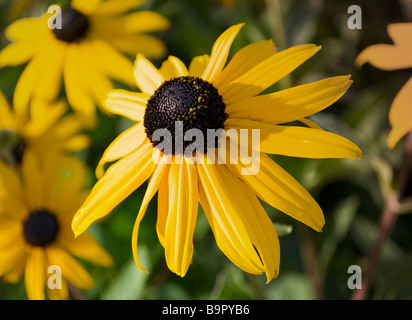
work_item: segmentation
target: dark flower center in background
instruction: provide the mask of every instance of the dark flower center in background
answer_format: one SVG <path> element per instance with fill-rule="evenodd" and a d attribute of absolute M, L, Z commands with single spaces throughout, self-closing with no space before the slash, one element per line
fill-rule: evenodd
<path fill-rule="evenodd" d="M 61 19 L 61 29 L 57 28 L 52 29 L 54 34 L 55 34 L 56 38 L 62 41 L 70 43 L 81 40 L 86 34 L 89 29 L 89 21 L 87 17 L 82 13 L 70 7 L 62 9 L 61 15 L 56 17 L 56 19 Z M 55 19 L 54 24 L 55 28 L 57 25 Z"/>
<path fill-rule="evenodd" d="M 158 145 L 162 141 L 156 141 L 152 139 L 155 131 L 159 129 L 167 129 L 172 135 L 173 141 L 172 154 L 176 154 L 176 149 L 174 143 L 175 139 L 182 139 L 184 149 L 194 141 L 184 141 L 183 137 L 178 137 L 175 131 L 175 121 L 182 121 L 183 125 L 182 135 L 184 135 L 187 130 L 192 129 L 198 129 L 203 133 L 204 141 L 203 145 L 205 154 L 207 149 L 207 129 L 212 129 L 216 130 L 224 128 L 224 123 L 227 118 L 225 111 L 226 107 L 221 96 L 216 88 L 210 83 L 200 78 L 196 77 L 184 76 L 166 81 L 159 87 L 148 101 L 144 117 L 144 125 L 146 134 L 154 146 Z"/>
<path fill-rule="evenodd" d="M 24 235 L 27 242 L 35 246 L 44 246 L 55 241 L 59 228 L 57 220 L 55 215 L 46 210 L 40 210 L 31 214 L 28 219 L 24 223 Z"/>

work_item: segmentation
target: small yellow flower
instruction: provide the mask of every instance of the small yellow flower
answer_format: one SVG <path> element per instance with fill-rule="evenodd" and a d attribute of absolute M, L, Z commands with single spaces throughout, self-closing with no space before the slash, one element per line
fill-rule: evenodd
<path fill-rule="evenodd" d="M 124 1 L 120 0 L 73 0 L 70 6 L 62 9 L 61 15 L 54 16 L 50 13 L 46 13 L 40 18 L 28 18 L 15 21 L 5 31 L 7 38 L 14 41 L 0 52 L 0 67 L 20 65 L 29 61 L 17 84 L 14 99 L 14 107 L 19 110 L 25 108 L 32 97 L 50 100 L 55 99 L 60 92 L 63 78 L 65 91 L 70 105 L 77 111 L 82 114 L 89 125 L 95 125 L 95 103 L 100 105 L 108 90 L 112 89 L 113 85 L 110 79 L 116 80 L 135 88 L 134 78 L 131 76 L 132 62 L 122 53 L 135 55 L 139 51 L 156 58 L 162 57 L 166 53 L 165 45 L 157 37 L 143 33 L 168 29 L 170 23 L 166 18 L 152 11 L 142 11 L 125 14 L 145 1 L 141 0 Z M 56 25 L 59 17 L 61 21 L 61 29 Z"/>
<path fill-rule="evenodd" d="M 388 25 L 388 33 L 395 44 L 379 44 L 370 46 L 361 52 L 356 59 L 355 64 L 359 67 L 368 62 L 379 69 L 386 70 L 394 70 L 412 68 L 412 23 L 397 23 Z M 392 127 L 387 140 L 387 144 L 389 148 L 393 149 L 396 145 L 408 132 L 412 131 L 412 76 L 401 89 L 395 98 L 390 108 L 389 115 L 389 121 Z"/>
<path fill-rule="evenodd" d="M 49 104 L 38 100 L 34 101 L 30 104 L 29 109 L 19 113 L 15 110 L 11 108 L 6 98 L 0 90 L 0 158 L 7 156 L 12 157 L 12 162 L 19 163 L 25 150 L 30 150 L 40 157 L 46 157 L 47 153 L 58 152 L 70 153 L 83 150 L 89 146 L 90 140 L 88 136 L 82 132 L 83 129 L 79 120 L 79 116 L 75 114 L 65 114 L 67 110 L 67 104 L 63 101 L 59 101 Z"/>
<path fill-rule="evenodd" d="M 111 256 L 89 233 L 75 239 L 69 225 L 74 213 L 85 199 L 87 193 L 83 188 L 86 171 L 83 163 L 73 157 L 50 156 L 43 160 L 41 164 L 31 152 L 25 152 L 23 159 L 21 172 L 22 178 L 9 166 L 0 161 L 0 274 L 7 281 L 15 283 L 24 275 L 26 292 L 29 299 L 45 299 L 45 288 L 50 299 L 67 299 L 69 295 L 66 280 L 80 289 L 90 289 L 94 284 L 94 280 L 79 262 L 72 255 L 106 267 L 112 265 L 113 261 Z M 61 289 L 53 288 L 47 285 L 49 277 L 48 272 L 49 266 L 59 266 L 62 275 Z"/>
<path fill-rule="evenodd" d="M 99 179 L 86 201 L 73 218 L 72 229 L 76 235 L 81 234 L 96 220 L 106 215 L 146 180 L 150 179 L 133 231 L 132 246 L 136 264 L 144 271 L 138 260 L 137 249 L 138 228 L 150 201 L 158 191 L 157 235 L 165 250 L 166 261 L 170 270 L 181 276 L 185 275 L 191 262 L 193 253 L 193 235 L 200 201 L 219 247 L 226 256 L 241 269 L 252 274 L 266 273 L 267 282 L 278 275 L 280 254 L 279 242 L 274 225 L 259 202 L 259 198 L 319 232 L 325 223 L 322 210 L 306 190 L 293 178 L 264 153 L 313 158 L 325 158 L 360 157 L 361 152 L 352 142 L 340 136 L 318 129 L 279 124 L 300 120 L 329 106 L 341 97 L 352 83 L 348 76 L 335 77 L 269 94 L 258 95 L 292 71 L 316 53 L 320 48 L 311 44 L 298 46 L 276 53 L 272 41 L 261 41 L 247 46 L 238 51 L 226 66 L 231 45 L 243 24 L 228 28 L 215 42 L 211 54 L 194 58 L 188 69 L 178 58 L 170 56 L 159 69 L 141 55 L 137 56 L 134 75 L 142 93 L 115 90 L 109 94 L 106 104 L 109 110 L 138 122 L 112 142 L 105 152 L 96 170 Z M 173 131 L 177 119 L 183 120 L 184 130 L 197 129 L 207 136 L 207 130 L 232 129 L 238 132 L 242 129 L 260 129 L 259 172 L 252 175 L 242 175 L 243 169 L 249 169 L 241 155 L 226 164 L 211 163 L 205 159 L 224 148 L 207 149 L 197 162 L 184 155 L 175 144 L 170 154 L 153 153 L 161 157 L 159 161 L 152 157 L 153 150 L 159 150 L 154 136 L 158 128 Z M 104 163 L 117 160 L 114 164 L 103 174 Z M 166 161 L 172 155 L 172 163 Z"/>

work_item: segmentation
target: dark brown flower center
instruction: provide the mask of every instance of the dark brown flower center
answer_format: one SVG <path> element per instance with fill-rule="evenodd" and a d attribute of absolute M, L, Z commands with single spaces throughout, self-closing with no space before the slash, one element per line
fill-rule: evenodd
<path fill-rule="evenodd" d="M 59 228 L 58 222 L 55 215 L 46 210 L 40 210 L 31 214 L 28 219 L 24 223 L 23 228 L 26 241 L 34 246 L 45 246 L 55 241 Z"/>
<path fill-rule="evenodd" d="M 188 129 L 198 129 L 203 135 L 204 139 L 203 143 L 205 154 L 207 143 L 206 139 L 208 129 L 212 129 L 216 130 L 224 128 L 224 123 L 227 118 L 225 111 L 226 106 L 222 97 L 214 86 L 209 82 L 197 77 L 184 76 L 167 80 L 159 87 L 148 101 L 144 117 L 144 125 L 146 134 L 154 146 L 158 145 L 160 141 L 154 140 L 153 136 L 156 130 L 161 129 L 166 129 L 172 134 L 173 142 L 177 139 L 183 139 L 183 149 L 194 141 L 184 141 L 182 136 L 176 136 L 179 134 L 184 136 Z M 175 122 L 180 120 L 183 125 L 183 130 L 179 133 L 175 131 Z M 172 155 L 178 152 L 173 143 L 172 150 Z"/>
<path fill-rule="evenodd" d="M 89 29 L 89 21 L 87 17 L 82 13 L 70 7 L 67 7 L 62 10 L 61 14 L 57 16 L 54 22 L 54 27 L 53 32 L 57 39 L 66 42 L 70 43 L 78 41 L 85 37 Z M 61 19 L 61 27 L 60 29 L 56 21 L 57 19 Z"/>

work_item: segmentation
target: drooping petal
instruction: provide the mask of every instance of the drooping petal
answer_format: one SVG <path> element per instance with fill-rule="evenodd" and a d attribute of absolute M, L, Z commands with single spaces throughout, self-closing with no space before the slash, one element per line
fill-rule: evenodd
<path fill-rule="evenodd" d="M 277 234 L 273 224 L 264 211 L 256 197 L 250 191 L 225 165 L 199 164 L 198 169 L 200 184 L 200 200 L 214 234 L 219 247 L 229 259 L 244 271 L 255 274 L 266 272 L 268 282 L 277 275 L 279 266 L 280 250 Z"/>
<path fill-rule="evenodd" d="M 232 44 L 235 38 L 240 30 L 244 24 L 242 23 L 231 27 L 221 34 L 215 42 L 213 46 L 209 61 L 207 66 L 201 78 L 212 83 L 216 77 L 217 77 L 224 67 Z"/>
<path fill-rule="evenodd" d="M 307 158 L 361 158 L 361 151 L 353 142 L 339 135 L 321 130 L 303 127 L 288 126 L 272 125 L 252 120 L 242 119 L 229 119 L 225 123 L 225 128 L 244 129 L 248 129 L 249 134 L 251 134 L 251 129 L 260 129 L 260 150 L 265 153 Z"/>
<path fill-rule="evenodd" d="M 227 105 L 231 104 L 241 99 L 249 98 L 258 94 L 278 81 L 290 73 L 321 49 L 321 47 L 311 44 L 295 46 L 275 54 L 257 65 L 239 77 L 228 84 L 222 85 L 219 89 L 220 94 L 223 96 L 224 100 Z"/>
<path fill-rule="evenodd" d="M 95 185 L 82 207 L 78 210 L 73 219 L 72 225 L 72 229 L 76 236 L 82 233 L 96 220 L 103 217 L 109 213 L 122 201 L 141 185 L 145 181 L 149 178 L 153 171 L 155 165 L 152 159 L 152 144 L 146 143 L 139 148 L 110 167 L 105 174 Z"/>
<path fill-rule="evenodd" d="M 160 86 L 165 79 L 158 69 L 154 67 L 152 63 L 140 54 L 138 54 L 136 58 L 134 70 L 135 79 L 138 86 L 142 92 L 152 95 L 156 89 Z"/>
<path fill-rule="evenodd" d="M 291 122 L 318 112 L 326 108 L 338 100 L 347 90 L 352 82 L 349 76 L 340 76 L 322 80 L 312 83 L 302 85 L 272 93 L 239 100 L 231 104 L 227 105 L 226 111 L 230 117 L 235 118 L 248 119 L 260 121 L 267 123 L 277 124 Z"/>
<path fill-rule="evenodd" d="M 138 214 L 134 225 L 132 237 L 132 249 L 133 255 L 135 262 L 139 269 L 144 272 L 149 273 L 140 263 L 138 256 L 137 244 L 138 242 L 138 233 L 140 225 L 148 206 L 150 201 L 153 197 L 159 188 L 161 180 L 168 176 L 169 166 L 165 161 L 161 161 L 156 167 L 150 180 L 146 191 Z"/>
<path fill-rule="evenodd" d="M 412 130 L 412 76 L 407 82 L 401 89 L 395 98 L 390 108 L 389 115 L 389 120 L 392 127 L 388 137 L 387 142 L 389 148 L 393 149 L 402 137 Z"/>
<path fill-rule="evenodd" d="M 136 124 L 122 133 L 107 147 L 96 168 L 96 177 L 99 178 L 104 174 L 104 165 L 109 162 L 117 160 L 122 157 L 126 156 L 138 148 L 144 143 L 147 143 L 143 125 L 141 124 Z"/>
<path fill-rule="evenodd" d="M 46 271 L 45 258 L 45 254 L 43 248 L 39 247 L 33 247 L 27 259 L 25 271 L 25 285 L 27 297 L 31 300 L 45 300 L 45 295 L 44 291 L 45 287 L 45 275 Z"/>
<path fill-rule="evenodd" d="M 164 241 L 166 262 L 171 271 L 182 277 L 186 274 L 192 259 L 193 251 L 193 235 L 197 218 L 198 204 L 198 187 L 196 167 L 193 163 L 189 164 L 185 159 L 182 164 L 175 163 L 171 164 L 168 179 L 169 193 L 168 210 L 167 219 L 165 225 L 165 236 Z"/>

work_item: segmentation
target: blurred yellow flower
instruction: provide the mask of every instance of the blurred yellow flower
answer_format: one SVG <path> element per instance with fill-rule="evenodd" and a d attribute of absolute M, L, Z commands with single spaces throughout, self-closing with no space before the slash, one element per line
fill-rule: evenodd
<path fill-rule="evenodd" d="M 132 63 L 123 53 L 132 55 L 141 52 L 155 58 L 162 57 L 166 51 L 164 43 L 154 36 L 143 33 L 168 29 L 170 23 L 166 18 L 152 11 L 145 11 L 126 13 L 141 4 L 145 0 L 87 0 L 72 0 L 71 6 L 63 8 L 60 15 L 54 16 L 49 12 L 38 18 L 19 19 L 7 27 L 5 33 L 7 38 L 14 41 L 0 52 L 0 67 L 20 65 L 29 61 L 17 84 L 14 97 L 14 107 L 19 110 L 26 108 L 32 97 L 50 100 L 55 99 L 60 92 L 63 78 L 65 91 L 70 105 L 83 116 L 89 126 L 95 126 L 95 102 L 100 106 L 108 90 L 112 89 L 113 85 L 110 79 L 117 80 L 131 87 L 136 87 L 132 75 Z M 60 30 L 57 25 L 58 18 L 62 21 Z M 53 28 L 49 27 L 52 21 L 55 24 Z"/>
<path fill-rule="evenodd" d="M 280 253 L 279 242 L 274 225 L 264 210 L 257 197 L 320 232 L 324 224 L 324 216 L 318 204 L 302 186 L 264 153 L 313 158 L 360 157 L 361 152 L 352 142 L 340 136 L 318 129 L 278 124 L 300 120 L 329 106 L 341 97 L 352 83 L 349 76 L 335 77 L 269 94 L 258 95 L 313 56 L 320 48 L 311 44 L 298 46 L 276 53 L 271 40 L 254 43 L 239 50 L 225 67 L 231 46 L 243 23 L 228 28 L 216 41 L 210 55 L 195 57 L 188 68 L 176 57 L 170 56 L 159 69 L 141 55 L 137 56 L 134 73 L 138 85 L 142 93 L 114 90 L 109 94 L 106 105 L 109 110 L 138 122 L 112 142 L 105 152 L 96 170 L 99 180 L 73 220 L 72 229 L 77 236 L 85 231 L 93 222 L 107 214 L 146 180 L 151 178 L 133 230 L 132 245 L 135 261 L 141 270 L 146 271 L 139 263 L 137 248 L 138 229 L 150 200 L 158 192 L 157 234 L 165 250 L 166 261 L 170 270 L 181 276 L 185 275 L 191 262 L 193 253 L 193 235 L 200 201 L 220 249 L 235 264 L 244 271 L 254 274 L 266 273 L 268 282 L 278 275 Z M 204 158 L 215 155 L 219 148 L 202 150 L 198 162 L 182 154 L 175 145 L 172 152 L 156 161 L 152 156 L 153 151 L 159 150 L 153 136 L 157 129 L 167 129 L 177 136 L 173 129 L 179 119 L 183 121 L 184 130 L 198 129 L 206 136 L 209 129 L 233 129 L 236 133 L 243 129 L 260 129 L 260 151 L 256 160 L 260 161 L 260 169 L 257 174 L 243 175 L 243 169 L 250 169 L 242 155 L 223 164 L 212 164 Z M 104 163 L 119 160 L 103 175 Z"/>
<path fill-rule="evenodd" d="M 90 140 L 88 136 L 82 132 L 83 129 L 78 115 L 74 114 L 65 114 L 67 110 L 67 104 L 63 101 L 58 101 L 50 104 L 36 100 L 30 104 L 29 109 L 20 113 L 10 107 L 8 101 L 0 90 L 0 158 L 6 158 L 13 163 L 18 164 L 21 160 L 25 149 L 30 150 L 40 157 L 45 157 L 50 153 L 57 152 L 72 153 L 78 151 L 83 150 L 89 146 Z"/>
<path fill-rule="evenodd" d="M 388 25 L 388 33 L 395 44 L 379 44 L 370 46 L 361 52 L 355 60 L 355 64 L 359 67 L 368 62 L 374 66 L 383 70 L 394 70 L 412 68 L 412 23 L 397 23 Z M 389 115 L 389 121 L 392 127 L 387 140 L 387 144 L 389 148 L 393 149 L 403 136 L 412 130 L 412 76 L 401 89 L 395 98 L 390 108 Z"/>
<path fill-rule="evenodd" d="M 85 269 L 71 254 L 102 266 L 111 266 L 113 262 L 111 255 L 89 234 L 85 234 L 75 239 L 69 225 L 74 213 L 83 202 L 87 194 L 83 187 L 86 171 L 83 162 L 72 157 L 50 156 L 43 159 L 41 164 L 31 152 L 25 152 L 22 163 L 21 176 L 7 164 L 0 162 L 0 274 L 8 282 L 16 283 L 24 275 L 26 292 L 29 299 L 45 299 L 45 288 L 50 299 L 66 299 L 70 297 L 66 280 L 76 287 L 82 289 L 89 289 L 94 286 L 94 281 Z M 48 285 L 48 266 L 58 266 L 61 271 L 62 280 L 60 284 L 55 281 L 61 288 L 52 288 Z"/>

